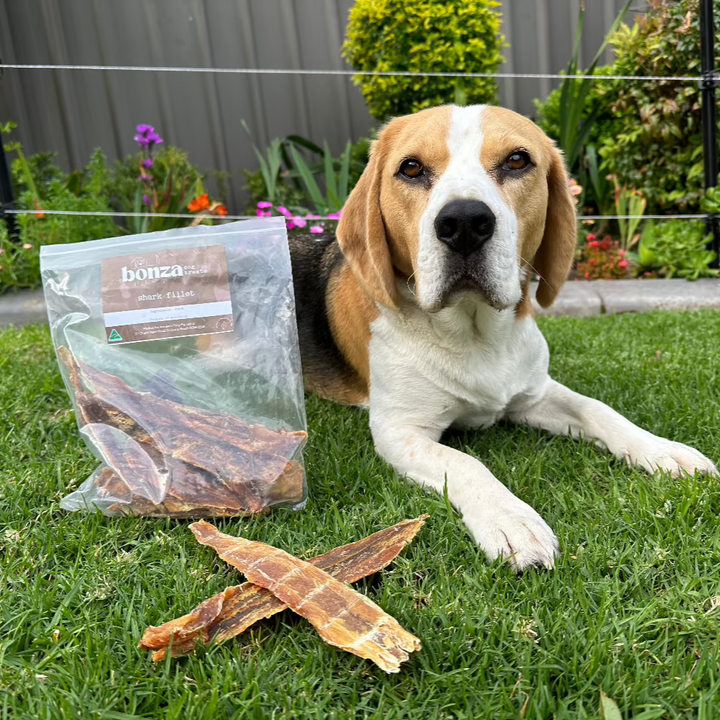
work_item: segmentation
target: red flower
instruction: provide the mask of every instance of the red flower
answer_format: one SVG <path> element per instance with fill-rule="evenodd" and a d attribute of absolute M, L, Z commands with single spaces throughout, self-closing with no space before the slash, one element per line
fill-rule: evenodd
<path fill-rule="evenodd" d="M 623 260 L 618 263 L 618 267 L 624 269 L 628 267 L 628 265 L 627 261 Z"/>
<path fill-rule="evenodd" d="M 588 241 L 592 241 L 596 240 L 596 235 L 592 233 L 587 233 L 589 234 L 585 237 Z"/>
<path fill-rule="evenodd" d="M 191 212 L 195 212 L 207 210 L 210 206 L 210 202 L 207 193 L 204 193 L 191 201 L 186 208 Z"/>

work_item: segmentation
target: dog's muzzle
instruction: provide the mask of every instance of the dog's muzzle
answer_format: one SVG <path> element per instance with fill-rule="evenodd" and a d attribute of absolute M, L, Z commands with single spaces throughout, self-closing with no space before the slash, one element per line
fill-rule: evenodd
<path fill-rule="evenodd" d="M 435 220 L 434 227 L 437 238 L 454 252 L 460 254 L 464 259 L 479 250 L 494 234 L 496 222 L 495 215 L 485 202 L 474 200 L 454 200 L 442 207 Z"/>

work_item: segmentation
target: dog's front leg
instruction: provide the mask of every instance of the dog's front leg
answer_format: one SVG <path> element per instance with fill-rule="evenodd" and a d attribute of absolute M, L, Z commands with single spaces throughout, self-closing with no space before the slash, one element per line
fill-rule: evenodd
<path fill-rule="evenodd" d="M 719 474 L 713 462 L 689 446 L 662 438 L 640 428 L 600 401 L 583 396 L 554 381 L 549 379 L 539 398 L 535 397 L 529 404 L 515 409 L 509 413 L 509 419 L 544 429 L 555 434 L 566 434 L 594 441 L 631 465 L 639 465 L 649 472 L 664 470 L 676 477 L 684 473 L 692 474 L 696 471 L 714 475 Z"/>
<path fill-rule="evenodd" d="M 542 565 L 551 569 L 558 550 L 558 543 L 554 533 L 535 510 L 512 494 L 480 461 L 464 453 L 438 443 L 442 429 L 430 429 L 398 422 L 398 416 L 388 417 L 374 413 L 371 406 L 371 427 L 376 447 L 380 455 L 401 474 L 443 493 L 446 483 L 449 500 L 460 513 L 475 539 L 491 561 L 503 555 L 519 571 L 531 565 Z"/>

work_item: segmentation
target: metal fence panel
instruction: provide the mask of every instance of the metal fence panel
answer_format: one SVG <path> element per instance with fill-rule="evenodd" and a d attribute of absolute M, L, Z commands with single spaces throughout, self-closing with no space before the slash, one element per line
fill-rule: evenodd
<path fill-rule="evenodd" d="M 111 160 L 132 153 L 134 128 L 139 122 L 154 124 L 167 142 L 188 150 L 191 160 L 203 167 L 232 173 L 230 204 L 238 211 L 244 203 L 241 168 L 256 168 L 256 159 L 240 121 L 246 120 L 257 143 L 263 147 L 274 137 L 297 132 L 319 143 L 326 139 L 334 151 L 340 151 L 347 140 L 367 134 L 374 123 L 357 88 L 348 77 L 259 76 L 123 72 L 7 70 L 0 84 L 0 122 L 11 118 L 19 123 L 17 134 L 28 152 L 57 151 L 61 165 L 67 169 L 83 166 L 94 148 L 100 146 Z M 102 0 L 0 0 L 0 57 L 7 62 L 22 63 L 337 69 L 345 68 L 340 51 L 351 0 Z M 504 29 L 508 42 L 502 72 L 557 72 L 565 67 L 572 49 L 580 0 L 503 0 Z M 588 0 L 582 55 L 586 61 L 593 56 L 624 0 Z M 551 80 L 501 79 L 501 103 L 532 116 L 535 97 L 544 97 L 554 85 Z"/>

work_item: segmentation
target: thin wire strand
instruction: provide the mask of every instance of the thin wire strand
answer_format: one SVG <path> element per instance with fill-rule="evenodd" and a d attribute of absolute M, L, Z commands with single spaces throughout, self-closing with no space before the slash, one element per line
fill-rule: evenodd
<path fill-rule="evenodd" d="M 256 215 L 193 215 L 178 213 L 126 212 L 106 211 L 73 211 L 30 209 L 4 209 L 5 214 L 20 215 L 47 215 L 117 217 L 158 217 L 191 219 L 199 217 L 216 220 L 235 220 L 256 219 Z M 707 214 L 637 215 L 577 215 L 578 221 L 649 219 L 667 220 L 676 219 L 705 219 L 711 216 Z M 338 220 L 325 216 L 307 219 L 308 225 L 317 220 Z"/>
<path fill-rule="evenodd" d="M 664 82 L 668 81 L 689 82 L 699 82 L 703 80 L 702 76 L 605 75 L 585 74 L 531 73 L 472 73 L 450 72 L 369 71 L 317 69 L 227 68 L 159 66 L 104 65 L 33 64 L 0 63 L 0 69 L 37 70 L 75 70 L 98 71 L 147 72 L 226 74 L 269 75 L 346 76 L 372 76 L 474 78 L 558 79 L 588 79 L 594 81 L 607 81 L 618 80 L 644 82 Z"/>

